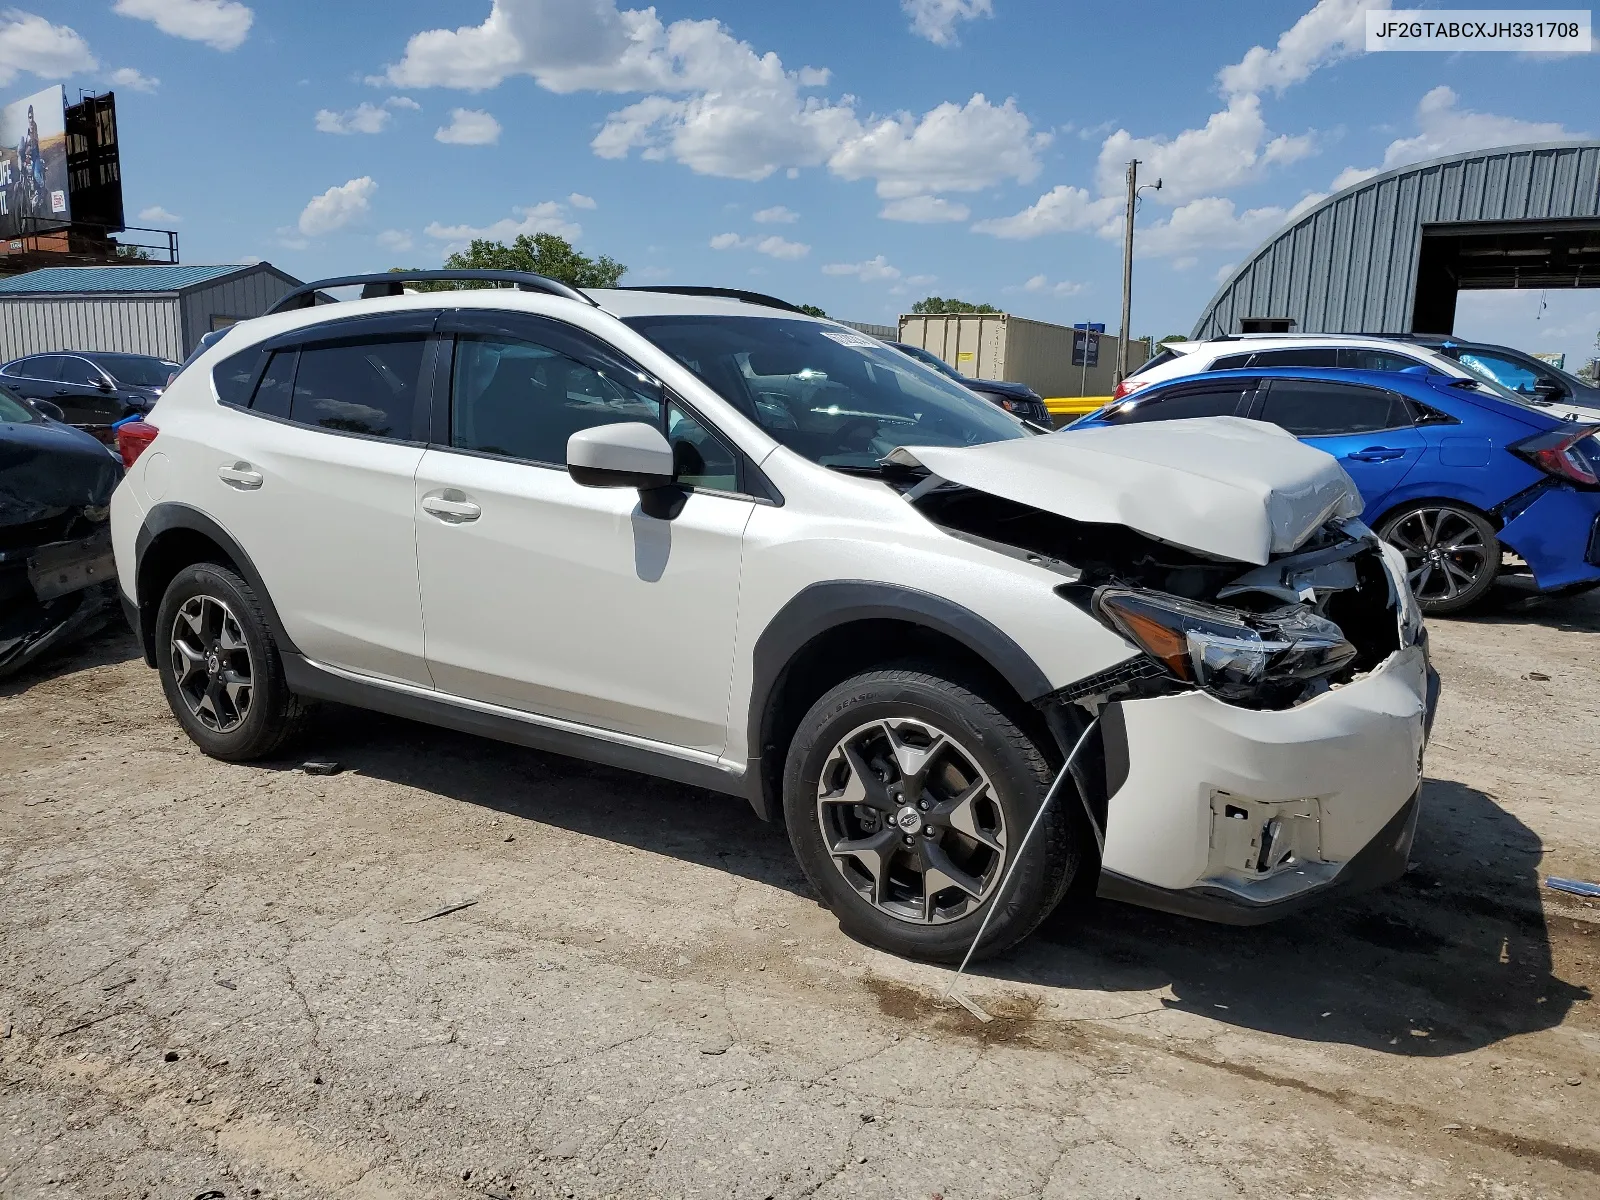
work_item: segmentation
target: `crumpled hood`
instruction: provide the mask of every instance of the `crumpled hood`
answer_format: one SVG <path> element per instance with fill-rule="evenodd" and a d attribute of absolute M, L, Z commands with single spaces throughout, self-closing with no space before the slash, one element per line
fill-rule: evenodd
<path fill-rule="evenodd" d="M 1275 555 L 1289 553 L 1329 519 L 1358 517 L 1364 505 L 1354 484 L 1332 455 L 1305 445 L 1275 425 L 1232 417 L 1212 417 L 1083 429 L 967 447 L 900 447 L 889 455 L 890 462 L 923 467 L 943 479 L 1078 521 L 1123 525 L 1151 537 L 1203 554 L 1264 565 Z"/>
<path fill-rule="evenodd" d="M 81 431 L 60 423 L 39 421 L 27 424 L 0 422 L 0 527 L 23 524 L 50 518 L 68 509 L 105 507 L 123 474 L 121 466 L 96 439 Z"/>

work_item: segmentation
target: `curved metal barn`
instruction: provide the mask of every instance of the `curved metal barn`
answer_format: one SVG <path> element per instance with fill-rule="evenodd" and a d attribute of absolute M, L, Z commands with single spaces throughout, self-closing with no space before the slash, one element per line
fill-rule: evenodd
<path fill-rule="evenodd" d="M 1195 339 L 1255 331 L 1404 333 L 1451 333 L 1459 290 L 1528 287 L 1600 287 L 1600 141 L 1570 141 L 1497 148 L 1453 155 L 1384 172 L 1333 194 L 1287 224 L 1236 269 L 1208 304 L 1192 330 Z"/>

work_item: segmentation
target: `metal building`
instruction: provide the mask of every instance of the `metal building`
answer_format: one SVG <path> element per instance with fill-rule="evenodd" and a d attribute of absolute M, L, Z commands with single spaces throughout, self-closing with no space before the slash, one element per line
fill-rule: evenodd
<path fill-rule="evenodd" d="M 1418 333 L 1451 333 L 1460 289 L 1600 287 L 1600 141 L 1574 141 L 1504 147 L 1458 154 L 1381 173 L 1335 193 L 1298 216 L 1241 263 L 1213 297 L 1194 326 L 1194 339 L 1254 331 Z"/>
<path fill-rule="evenodd" d="M 262 314 L 279 298 L 301 282 L 266 263 L 209 265 L 138 265 L 99 267 L 48 267 L 0 280 L 0 362 L 26 354 L 70 349 L 133 352 L 182 361 L 205 333 Z"/>

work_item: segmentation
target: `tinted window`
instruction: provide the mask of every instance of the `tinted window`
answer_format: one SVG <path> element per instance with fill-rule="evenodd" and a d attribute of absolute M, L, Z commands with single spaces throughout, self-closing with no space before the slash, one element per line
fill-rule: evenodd
<path fill-rule="evenodd" d="M 289 417 L 296 422 L 325 429 L 405 440 L 410 438 L 425 339 L 419 335 L 387 338 L 368 338 L 306 346 L 299 350 Z"/>
<path fill-rule="evenodd" d="M 1426 365 L 1416 358 L 1388 350 L 1348 347 L 1340 347 L 1338 351 L 1338 367 L 1352 369 L 1395 372 Z"/>
<path fill-rule="evenodd" d="M 1314 381 L 1272 380 L 1259 419 L 1279 425 L 1289 433 L 1303 437 L 1327 436 L 1389 429 L 1411 424 L 1401 397 L 1380 389 Z"/>
<path fill-rule="evenodd" d="M 33 379 L 56 381 L 60 379 L 60 370 L 63 360 L 61 356 L 49 355 L 42 355 L 23 360 L 19 373 Z"/>
<path fill-rule="evenodd" d="M 565 465 L 567 442 L 572 434 L 602 424 L 642 420 L 660 427 L 660 405 L 655 396 L 645 394 L 618 369 L 596 369 L 548 347 L 503 335 L 463 335 L 457 339 L 452 379 L 452 446 L 555 465 Z"/>
<path fill-rule="evenodd" d="M 286 419 L 290 416 L 297 352 L 293 349 L 273 351 L 263 374 L 250 406 L 254 411 Z"/>
<path fill-rule="evenodd" d="M 739 486 L 737 456 L 697 418 L 675 403 L 668 403 L 667 436 L 673 451 L 675 472 L 678 482 L 690 486 L 726 491 L 737 491 Z"/>
<path fill-rule="evenodd" d="M 1249 366 L 1252 355 L 1247 353 L 1222 356 L 1211 364 L 1210 370 L 1215 371 L 1237 369 L 1241 369 Z"/>
<path fill-rule="evenodd" d="M 1293 367 L 1332 368 L 1337 366 L 1337 349 L 1332 347 L 1304 347 L 1259 351 L 1255 352 L 1247 365 L 1251 368 L 1276 368 Z"/>
<path fill-rule="evenodd" d="M 96 357 L 97 364 L 119 382 L 136 387 L 164 387 L 170 375 L 180 369 L 180 364 L 175 363 L 152 356 L 125 354 L 103 354 Z"/>
<path fill-rule="evenodd" d="M 1118 424 L 1234 415 L 1238 412 L 1241 399 L 1246 391 L 1242 382 L 1230 382 L 1223 386 L 1189 390 L 1177 393 L 1161 394 L 1143 399 L 1114 419 Z"/>
<path fill-rule="evenodd" d="M 87 361 L 80 358 L 63 356 L 57 359 L 59 366 L 59 373 L 56 377 L 62 382 L 75 385 L 95 386 L 99 384 L 104 377 Z"/>
<path fill-rule="evenodd" d="M 1461 363 L 1523 396 L 1533 396 L 1538 377 L 1533 370 L 1516 361 L 1501 356 L 1478 351 L 1461 351 L 1458 357 Z"/>
<path fill-rule="evenodd" d="M 219 398 L 225 403 L 242 407 L 249 407 L 252 386 L 259 367 L 268 352 L 260 347 L 252 347 L 222 361 L 213 369 L 213 382 Z"/>
<path fill-rule="evenodd" d="M 868 336 L 822 322 L 779 317 L 713 317 L 667 316 L 630 318 L 626 323 L 688 367 L 732 406 L 764 428 L 777 441 L 821 465 L 876 472 L 883 457 L 899 446 L 963 446 L 1031 435 L 1019 421 L 944 376 Z"/>

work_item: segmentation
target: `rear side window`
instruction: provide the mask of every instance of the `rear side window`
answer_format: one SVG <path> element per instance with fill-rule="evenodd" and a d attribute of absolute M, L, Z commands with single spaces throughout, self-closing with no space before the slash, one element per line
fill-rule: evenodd
<path fill-rule="evenodd" d="M 219 399 L 224 403 L 238 407 L 249 407 L 252 389 L 261 363 L 268 352 L 258 346 L 253 346 L 224 360 L 213 369 L 212 378 Z"/>
<path fill-rule="evenodd" d="M 60 372 L 64 357 L 57 355 L 42 355 L 23 360 L 19 374 L 34 379 L 52 381 L 58 381 L 62 378 Z"/>
<path fill-rule="evenodd" d="M 1294 367 L 1317 368 L 1333 368 L 1339 365 L 1337 349 L 1332 347 L 1303 347 L 1261 351 L 1255 352 L 1247 365 L 1251 368 L 1281 368 Z"/>
<path fill-rule="evenodd" d="M 251 406 L 252 410 L 271 416 L 288 419 L 290 415 L 297 351 L 291 348 L 272 352 L 254 394 Z"/>
<path fill-rule="evenodd" d="M 1314 437 L 1369 432 L 1411 425 L 1409 413 L 1401 397 L 1381 389 L 1316 381 L 1286 380 L 1272 380 L 1261 409 L 1260 419 L 1278 425 L 1297 437 Z"/>
<path fill-rule="evenodd" d="M 1392 351 L 1352 347 L 1341 347 L 1338 351 L 1338 366 L 1342 368 L 1364 370 L 1397 372 L 1424 365 L 1418 359 Z"/>
<path fill-rule="evenodd" d="M 1209 369 L 1213 371 L 1240 369 L 1248 367 L 1252 356 L 1250 353 L 1243 353 L 1223 356 L 1214 361 Z"/>
<path fill-rule="evenodd" d="M 289 414 L 291 421 L 323 429 L 401 440 L 411 439 L 425 338 L 421 336 L 398 336 L 386 338 L 366 338 L 304 346 L 299 350 Z"/>
<path fill-rule="evenodd" d="M 1235 415 L 1239 412 L 1241 403 L 1248 390 L 1253 390 L 1256 381 L 1243 382 L 1234 380 L 1222 386 L 1193 389 L 1147 397 L 1113 420 L 1118 424 Z"/>

